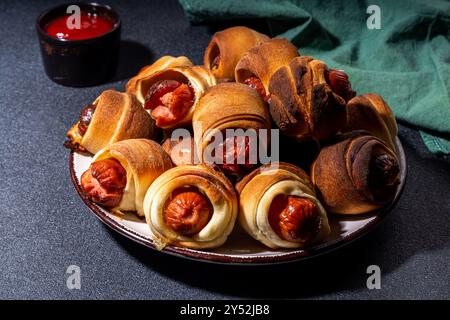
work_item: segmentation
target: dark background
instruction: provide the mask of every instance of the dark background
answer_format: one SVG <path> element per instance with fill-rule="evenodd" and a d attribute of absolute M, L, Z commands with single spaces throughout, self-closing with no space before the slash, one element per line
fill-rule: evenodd
<path fill-rule="evenodd" d="M 190 26 L 176 0 L 164 1 L 107 1 L 121 14 L 123 25 L 121 58 L 116 78 L 106 85 L 87 88 L 68 88 L 53 83 L 44 74 L 34 26 L 35 19 L 41 11 L 53 5 L 52 1 L 0 1 L 0 216 L 0 298 L 125 299 L 151 298 L 156 299 L 278 298 L 377 299 L 449 299 L 450 215 L 450 162 L 448 158 L 435 156 L 427 151 L 416 131 L 401 125 L 399 135 L 405 149 L 408 163 L 408 176 L 405 190 L 395 209 L 374 232 L 343 249 L 305 262 L 274 266 L 252 267 L 222 266 L 189 261 L 159 253 L 134 243 L 103 226 L 82 202 L 71 184 L 68 167 L 69 152 L 62 147 L 66 131 L 77 118 L 81 107 L 94 99 L 102 90 L 113 87 L 123 91 L 125 82 L 143 66 L 163 55 L 187 55 L 196 63 L 201 63 L 204 50 L 213 31 L 227 25 L 205 26 Z M 373 264 L 379 265 L 382 273 L 382 289 L 369 291 L 366 286 L 366 268 Z M 81 290 L 67 290 L 65 269 L 72 264 L 81 266 Z M 264 23 L 254 20 L 251 25 L 264 32 Z"/>

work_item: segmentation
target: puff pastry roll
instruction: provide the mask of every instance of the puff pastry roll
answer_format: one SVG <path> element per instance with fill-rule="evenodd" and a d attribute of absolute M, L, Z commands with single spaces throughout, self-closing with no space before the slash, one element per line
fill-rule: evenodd
<path fill-rule="evenodd" d="M 256 89 L 263 99 L 268 100 L 270 92 L 269 83 L 271 76 L 281 67 L 288 64 L 292 59 L 298 56 L 298 52 L 296 47 L 292 43 L 285 39 L 276 39 L 275 38 L 267 41 L 258 46 L 249 49 L 242 57 L 236 66 L 235 73 L 236 82 L 244 83 Z"/>
<path fill-rule="evenodd" d="M 204 165 L 197 166 L 182 166 L 176 167 L 164 173 L 150 186 L 145 197 L 144 204 L 145 218 L 152 232 L 156 248 L 162 248 L 168 244 L 197 249 L 205 249 L 218 247 L 224 243 L 234 226 L 238 209 L 237 198 L 234 188 L 222 173 Z"/>
<path fill-rule="evenodd" d="M 187 66 L 181 66 L 177 67 L 170 67 L 142 78 L 137 81 L 137 97 L 155 121 L 157 126 L 164 129 L 171 129 L 188 125 L 191 123 L 193 113 L 200 97 L 202 96 L 208 87 L 215 85 L 216 81 L 211 72 L 202 67 L 198 66 L 193 67 Z"/>
<path fill-rule="evenodd" d="M 235 77 L 234 73 L 236 65 L 244 53 L 245 51 L 262 43 L 270 39 L 269 37 L 249 28 L 241 26 L 235 26 L 215 33 L 205 51 L 204 58 L 204 65 L 207 69 L 211 70 L 216 79 L 220 81 L 234 81 Z"/>
<path fill-rule="evenodd" d="M 371 93 L 357 96 L 350 100 L 347 106 L 347 124 L 344 129 L 344 131 L 348 132 L 356 130 L 365 130 L 369 132 L 374 136 L 384 141 L 392 150 L 396 150 L 395 142 L 398 130 L 396 121 L 393 113 L 391 109 L 381 96 Z"/>
<path fill-rule="evenodd" d="M 239 222 L 249 235 L 271 248 L 302 248 L 321 241 L 330 233 L 330 229 L 326 212 L 317 198 L 312 184 L 307 174 L 301 169 L 293 165 L 281 162 L 263 165 L 246 176 L 235 186 L 239 196 Z"/>
<path fill-rule="evenodd" d="M 138 96 L 139 94 L 137 84 L 138 86 L 138 80 L 145 78 L 151 75 L 156 72 L 172 67 L 177 67 L 181 66 L 192 67 L 193 65 L 191 61 L 187 57 L 183 56 L 176 57 L 170 56 L 163 56 L 156 61 L 152 64 L 144 67 L 138 72 L 138 74 L 129 80 L 126 85 L 126 92 L 131 93 L 137 96 L 141 103 L 143 103 L 143 100 L 141 96 Z"/>
<path fill-rule="evenodd" d="M 326 209 L 333 213 L 344 214 L 363 214 L 380 208 L 392 200 L 400 183 L 399 162 L 395 152 L 388 147 L 383 141 L 373 136 L 358 132 L 354 132 L 344 135 L 343 140 L 323 148 L 312 166 L 311 173 L 312 180 L 321 196 L 322 202 Z"/>
<path fill-rule="evenodd" d="M 87 151 L 94 154 L 103 148 L 110 144 L 123 140 L 135 138 L 154 138 L 156 134 L 156 128 L 152 119 L 139 103 L 134 95 L 119 92 L 112 90 L 106 90 L 91 104 L 81 110 L 79 121 L 66 133 L 70 140 L 64 144 L 66 147 L 80 151 Z"/>
<path fill-rule="evenodd" d="M 311 138 L 319 140 L 330 138 L 346 125 L 346 102 L 352 98 L 355 94 L 351 87 L 348 77 L 343 71 L 328 69 L 325 63 L 312 57 L 302 56 L 294 59 L 287 65 L 277 70 L 270 79 L 269 90 L 271 94 L 269 103 L 272 118 L 279 128 L 286 134 L 300 141 Z"/>
<path fill-rule="evenodd" d="M 264 103 L 256 91 L 243 84 L 235 83 L 221 83 L 210 88 L 207 92 L 200 100 L 196 108 L 193 118 L 193 126 L 195 143 L 200 160 L 204 162 L 207 155 L 209 155 L 209 150 L 208 146 L 215 140 L 218 133 L 222 135 L 222 146 L 223 154 L 215 154 L 215 158 L 219 166 L 227 173 L 237 174 L 244 170 L 251 168 L 256 161 L 251 161 L 250 151 L 254 149 L 256 143 L 255 139 L 251 139 L 247 136 L 237 134 L 232 136 L 226 136 L 227 129 L 241 129 L 244 133 L 247 129 L 251 129 L 257 133 L 262 129 L 270 129 L 270 116 Z M 268 137 L 267 141 L 261 141 L 260 147 L 264 147 L 269 144 Z M 246 158 L 244 162 L 237 160 Z M 229 148 L 230 144 L 235 148 Z"/>
<path fill-rule="evenodd" d="M 151 140 L 145 139 L 129 139 L 112 144 L 99 151 L 94 157 L 89 169 L 82 174 L 80 183 L 84 194 L 94 202 L 109 208 L 116 212 L 127 211 L 134 211 L 140 216 L 144 215 L 143 205 L 144 197 L 151 183 L 160 175 L 173 166 L 169 156 L 165 152 L 160 145 Z"/>

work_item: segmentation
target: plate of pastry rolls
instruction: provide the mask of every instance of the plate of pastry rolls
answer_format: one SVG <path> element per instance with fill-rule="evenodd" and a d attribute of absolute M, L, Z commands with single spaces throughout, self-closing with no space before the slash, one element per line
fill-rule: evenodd
<path fill-rule="evenodd" d="M 114 230 L 139 243 L 162 252 L 192 259 L 216 263 L 253 264 L 279 263 L 314 257 L 345 245 L 371 231 L 391 210 L 400 196 L 406 177 L 406 163 L 403 148 L 397 136 L 397 124 L 391 109 L 382 97 L 374 93 L 356 94 L 345 71 L 332 69 L 323 61 L 299 54 L 298 49 L 286 39 L 272 38 L 246 27 L 238 26 L 216 32 L 205 50 L 203 65 L 195 65 L 185 56 L 165 56 L 146 66 L 127 82 L 124 91 L 106 90 L 82 108 L 79 117 L 68 131 L 65 146 L 71 151 L 69 168 L 74 186 L 83 201 L 99 219 Z"/>

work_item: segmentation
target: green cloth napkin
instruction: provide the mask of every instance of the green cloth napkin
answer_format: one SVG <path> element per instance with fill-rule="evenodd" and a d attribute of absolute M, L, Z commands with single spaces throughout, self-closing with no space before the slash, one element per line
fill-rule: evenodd
<path fill-rule="evenodd" d="M 283 37 L 292 41 L 299 49 L 300 54 L 313 56 L 326 62 L 332 68 L 343 69 L 349 74 L 353 87 L 359 94 L 371 92 L 380 94 L 392 108 L 397 118 L 419 129 L 424 142 L 432 153 L 450 154 L 450 1 L 389 1 L 385 0 L 367 1 L 349 0 L 345 1 L 297 0 L 276 1 L 260 0 L 179 0 L 191 22 L 195 23 L 240 18 L 265 18 L 272 36 Z M 381 29 L 368 29 L 367 20 L 373 12 L 367 13 L 367 9 L 372 3 L 380 7 Z"/>

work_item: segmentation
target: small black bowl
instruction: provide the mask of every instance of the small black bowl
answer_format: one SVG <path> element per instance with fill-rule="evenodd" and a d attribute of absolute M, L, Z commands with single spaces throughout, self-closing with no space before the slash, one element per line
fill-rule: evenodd
<path fill-rule="evenodd" d="M 96 37 L 82 40 L 72 40 L 55 38 L 46 33 L 46 27 L 51 20 L 66 14 L 68 4 L 58 6 L 50 9 L 40 14 L 36 21 L 36 25 L 45 71 L 49 78 L 55 82 L 63 85 L 79 87 L 84 86 L 90 86 L 102 83 L 113 77 L 117 67 L 120 43 L 121 22 L 119 16 L 110 6 L 96 3 L 74 3 L 81 8 L 81 12 L 94 13 L 111 21 L 113 25 L 112 29 L 106 33 Z"/>

